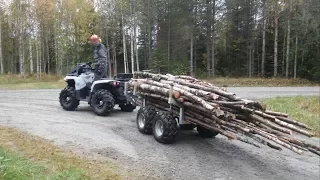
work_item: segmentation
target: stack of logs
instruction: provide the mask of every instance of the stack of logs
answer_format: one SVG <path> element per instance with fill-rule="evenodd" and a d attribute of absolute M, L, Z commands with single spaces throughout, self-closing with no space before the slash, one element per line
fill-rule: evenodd
<path fill-rule="evenodd" d="M 314 135 L 308 131 L 312 130 L 304 124 L 289 118 L 287 114 L 279 112 L 268 111 L 265 106 L 258 102 L 237 97 L 234 93 L 227 92 L 225 89 L 189 76 L 178 76 L 147 73 L 148 72 L 136 72 L 133 79 L 128 84 L 146 98 L 147 102 L 152 104 L 156 108 L 162 110 L 169 110 L 175 113 L 179 114 L 179 108 L 175 106 L 169 106 L 168 101 L 170 95 L 185 108 L 184 113 L 185 117 L 185 121 L 220 133 L 230 139 L 237 140 L 259 147 L 265 145 L 275 149 L 280 150 L 284 147 L 300 154 L 307 150 L 320 156 L 320 147 L 298 139 L 297 136 L 292 136 L 293 132 L 309 137 Z"/>

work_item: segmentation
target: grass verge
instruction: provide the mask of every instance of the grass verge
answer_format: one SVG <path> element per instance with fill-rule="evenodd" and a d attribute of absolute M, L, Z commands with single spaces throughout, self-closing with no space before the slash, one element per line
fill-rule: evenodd
<path fill-rule="evenodd" d="M 122 177 L 113 163 L 104 161 L 90 160 L 85 160 L 74 154 L 63 150 L 45 141 L 44 139 L 21 132 L 13 128 L 3 127 L 0 126 L 0 179 L 14 179 L 18 180 L 39 179 L 72 179 L 76 180 L 81 179 L 108 179 L 113 180 L 122 179 Z"/>
<path fill-rule="evenodd" d="M 215 84 L 218 86 L 233 87 L 271 87 L 298 86 L 316 86 L 317 84 L 307 80 L 303 79 L 299 79 L 293 80 L 295 79 L 275 78 L 237 78 L 221 77 L 217 77 L 219 78 L 209 79 L 205 79 L 205 81 Z"/>
<path fill-rule="evenodd" d="M 26 75 L 25 77 L 21 77 L 18 75 L 9 74 L 5 75 L 0 75 L 0 89 L 51 89 L 60 89 L 64 87 L 65 83 L 62 79 L 62 77 L 50 75 L 43 74 L 38 78 L 35 74 L 33 75 Z"/>
<path fill-rule="evenodd" d="M 292 118 L 296 120 L 306 124 L 311 128 L 313 129 L 313 133 L 317 136 L 320 136 L 320 98 L 316 96 L 306 97 L 300 96 L 296 96 L 298 97 L 280 97 L 261 100 L 263 101 L 263 103 L 267 104 L 268 108 L 275 111 L 284 112 L 288 113 Z"/>
<path fill-rule="evenodd" d="M 57 76 L 42 74 L 40 79 L 35 75 L 26 75 L 25 77 L 21 77 L 18 75 L 8 74 L 6 75 L 0 75 L 0 89 L 10 89 L 8 90 L 17 89 L 60 89 L 65 87 L 65 83 L 60 76 Z M 204 79 L 205 81 L 218 85 L 216 86 L 233 87 L 260 87 L 287 86 L 316 86 L 317 84 L 304 79 L 299 79 L 293 80 L 295 79 L 275 78 L 237 78 L 220 77 L 212 79 Z"/>

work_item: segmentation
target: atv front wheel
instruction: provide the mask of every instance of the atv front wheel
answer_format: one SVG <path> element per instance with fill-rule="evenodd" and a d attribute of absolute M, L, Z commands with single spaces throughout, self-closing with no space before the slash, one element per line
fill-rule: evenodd
<path fill-rule="evenodd" d="M 138 129 L 141 133 L 146 134 L 152 134 L 152 124 L 154 117 L 156 114 L 156 110 L 151 106 L 145 106 L 147 107 L 142 107 L 138 110 L 137 117 L 136 121 Z"/>
<path fill-rule="evenodd" d="M 158 142 L 167 144 L 168 143 L 172 143 L 178 132 L 178 126 L 176 121 L 172 114 L 173 113 L 161 111 L 155 116 L 153 123 L 153 133 L 154 137 Z"/>
<path fill-rule="evenodd" d="M 137 107 L 131 104 L 123 104 L 119 105 L 119 106 L 123 112 L 133 112 L 134 108 L 135 110 L 136 108 Z"/>
<path fill-rule="evenodd" d="M 100 90 L 98 90 L 93 96 L 91 102 L 91 104 L 95 113 L 100 116 L 106 116 L 110 114 L 113 110 L 115 101 L 114 100 L 113 96 L 108 90 L 102 89 Z"/>
<path fill-rule="evenodd" d="M 208 138 L 212 138 L 218 135 L 219 133 L 215 131 L 210 130 L 199 126 L 198 125 L 197 130 L 198 132 L 201 137 Z"/>
<path fill-rule="evenodd" d="M 67 86 L 69 87 L 64 88 L 61 92 L 59 96 L 59 101 L 61 106 L 66 110 L 71 111 L 75 110 L 78 106 L 79 104 L 79 100 L 76 99 L 76 92 L 74 87 L 73 87 Z"/>

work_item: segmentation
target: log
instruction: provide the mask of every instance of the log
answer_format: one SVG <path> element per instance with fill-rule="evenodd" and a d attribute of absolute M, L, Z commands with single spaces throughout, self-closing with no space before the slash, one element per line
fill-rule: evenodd
<path fill-rule="evenodd" d="M 134 86 L 138 85 L 137 86 L 137 88 L 139 88 L 144 91 L 156 93 L 158 93 L 165 96 L 169 96 L 170 92 L 170 91 L 171 90 L 160 87 L 147 84 L 143 84 L 139 83 L 135 84 L 133 83 L 129 83 L 129 85 Z M 173 98 L 179 98 L 180 96 L 180 92 L 174 91 L 173 94 Z"/>
<path fill-rule="evenodd" d="M 265 113 L 271 115 L 275 116 L 288 117 L 289 115 L 285 113 L 279 112 L 275 112 L 267 110 L 266 109 Z"/>
<path fill-rule="evenodd" d="M 174 83 L 171 81 L 162 80 L 159 82 L 166 84 L 171 84 L 175 87 L 182 89 L 191 93 L 195 95 L 198 95 L 204 97 L 208 97 L 209 99 L 216 100 L 220 97 L 219 96 L 213 93 L 201 90 L 201 89 L 190 88 L 190 87 L 185 86 Z"/>
<path fill-rule="evenodd" d="M 254 110 L 241 106 L 242 109 L 255 114 L 259 115 L 261 117 L 271 120 L 272 122 L 277 124 L 283 127 L 285 127 L 292 130 L 304 135 L 309 136 L 307 137 L 312 137 L 313 135 L 313 134 L 301 129 L 300 129 L 293 125 L 285 122 L 281 121 L 274 116 L 264 113 L 263 112 Z M 238 105 L 237 107 L 239 107 Z"/>
<path fill-rule="evenodd" d="M 311 128 L 307 127 L 308 126 L 304 124 L 288 118 L 288 117 L 277 116 L 277 118 L 283 121 L 291 124 L 296 125 L 303 128 L 310 130 L 313 130 Z"/>
<path fill-rule="evenodd" d="M 298 149 L 295 147 L 282 141 L 275 137 L 267 134 L 268 133 L 263 133 L 262 131 L 254 129 L 253 132 L 257 134 L 261 135 L 261 136 L 273 141 L 278 144 L 284 146 L 282 147 L 286 147 L 288 149 L 292 150 L 292 151 L 297 153 L 298 154 L 302 154 L 302 151 L 299 149 Z"/>
<path fill-rule="evenodd" d="M 271 128 L 287 134 L 290 134 L 291 136 L 292 132 L 292 131 L 288 129 L 278 126 L 269 122 L 269 121 L 262 118 L 258 116 L 253 114 L 249 114 L 248 117 L 253 121 L 257 121 L 262 123 L 267 126 Z"/>

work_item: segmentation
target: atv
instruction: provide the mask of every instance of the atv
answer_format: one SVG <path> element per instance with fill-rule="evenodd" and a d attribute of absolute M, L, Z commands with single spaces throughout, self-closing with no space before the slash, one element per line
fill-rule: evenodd
<path fill-rule="evenodd" d="M 61 91 L 59 98 L 60 104 L 64 110 L 72 111 L 76 109 L 81 101 L 86 102 L 91 106 L 96 114 L 100 116 L 106 116 L 110 114 L 113 110 L 115 105 L 118 104 L 122 111 L 127 112 L 131 112 L 137 107 L 128 101 L 125 95 L 131 92 L 124 93 L 125 82 L 129 81 L 133 76 L 132 74 L 119 74 L 112 79 L 108 78 L 103 78 L 99 80 L 94 81 L 94 75 L 93 70 L 91 67 L 91 63 L 79 63 L 71 73 L 67 75 L 64 79 L 68 85 Z"/>

